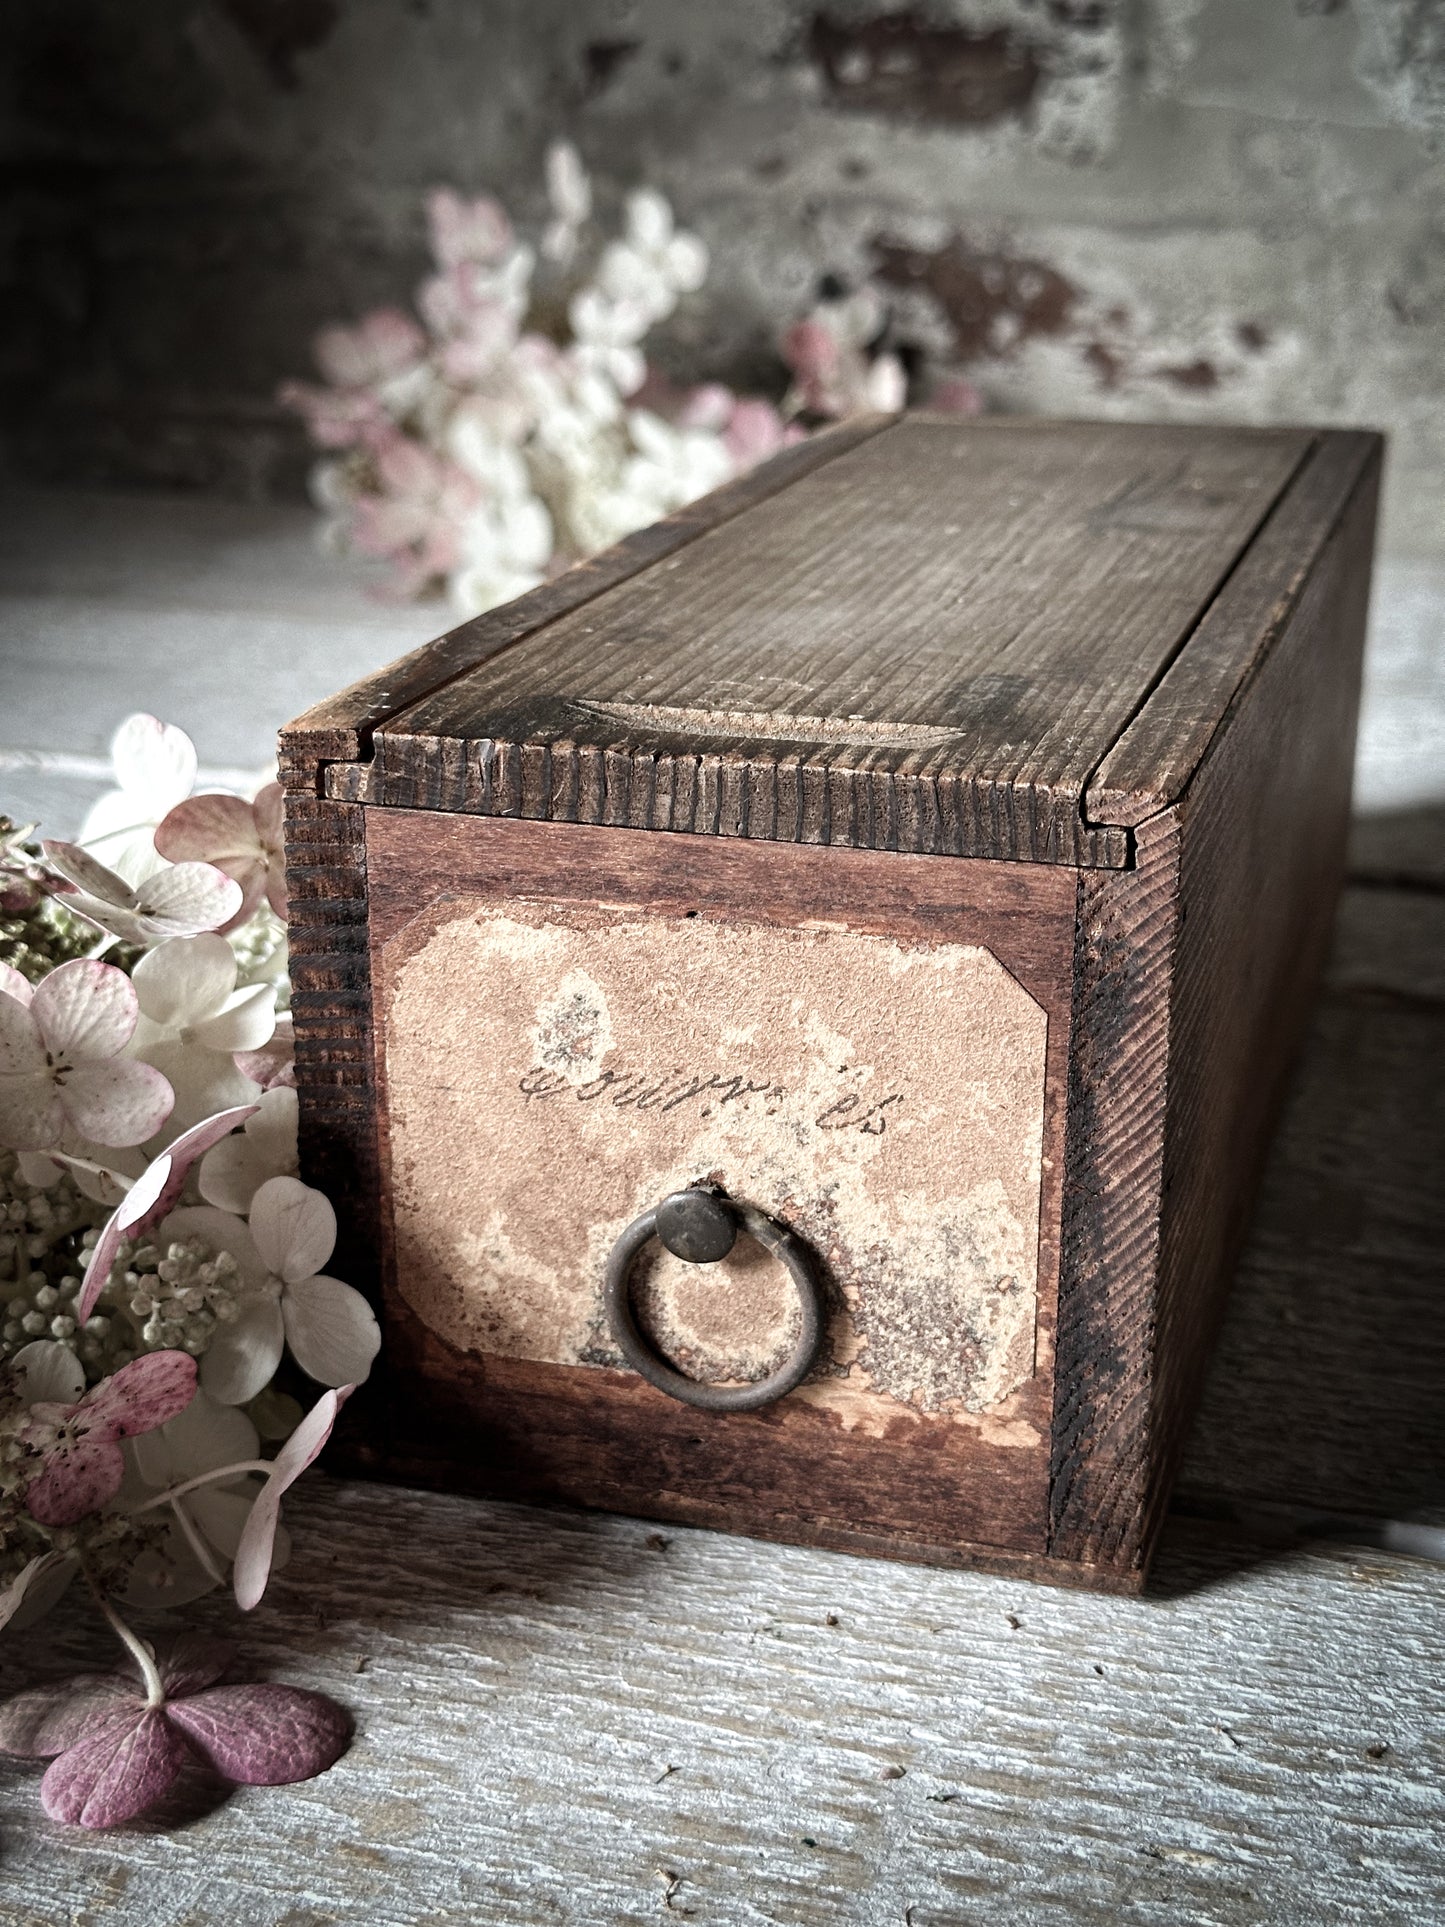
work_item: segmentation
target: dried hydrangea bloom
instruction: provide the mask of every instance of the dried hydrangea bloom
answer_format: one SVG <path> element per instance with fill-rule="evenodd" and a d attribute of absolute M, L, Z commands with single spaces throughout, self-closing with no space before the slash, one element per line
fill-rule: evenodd
<path fill-rule="evenodd" d="M 174 1097 L 170 1083 L 157 1068 L 125 1058 L 140 1013 L 136 990 L 122 971 L 102 962 L 77 959 L 58 967 L 34 986 L 8 966 L 0 965 L 0 1143 L 20 1151 L 83 1150 L 90 1144 L 118 1147 L 134 1146 L 154 1134 L 172 1112 Z"/>

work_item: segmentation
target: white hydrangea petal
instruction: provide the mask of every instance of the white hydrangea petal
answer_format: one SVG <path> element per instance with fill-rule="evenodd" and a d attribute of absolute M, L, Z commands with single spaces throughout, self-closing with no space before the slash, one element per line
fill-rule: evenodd
<path fill-rule="evenodd" d="M 168 1078 L 175 1101 L 169 1124 L 169 1136 L 175 1136 L 219 1112 L 256 1103 L 261 1093 L 258 1085 L 238 1069 L 231 1054 L 194 1043 L 175 1041 L 146 1046 L 138 1055 Z"/>
<path fill-rule="evenodd" d="M 164 1610 L 184 1606 L 214 1590 L 218 1582 L 195 1555 L 181 1528 L 173 1518 L 167 1518 L 164 1541 L 160 1547 L 147 1547 L 139 1554 L 132 1567 L 120 1596 L 122 1604 L 137 1609 Z"/>
<path fill-rule="evenodd" d="M 20 1176 L 24 1182 L 40 1189 L 51 1189 L 63 1175 L 63 1164 L 47 1153 L 22 1151 L 17 1154 L 17 1168 Z M 113 1205 L 123 1193 L 125 1187 L 121 1186 L 109 1200 L 100 1200 Z"/>
<path fill-rule="evenodd" d="M 72 1060 L 83 1057 L 108 1058 L 122 1050 L 133 1034 L 138 1013 L 137 996 L 129 978 L 116 967 L 88 959 L 74 959 L 47 973 L 35 990 L 30 1009 L 51 1055 Z"/>
<path fill-rule="evenodd" d="M 572 227 L 582 224 L 590 217 L 592 200 L 590 179 L 575 146 L 570 142 L 558 141 L 549 146 L 545 166 L 545 176 L 549 203 L 560 221 Z"/>
<path fill-rule="evenodd" d="M 242 887 L 211 864 L 186 861 L 156 874 L 137 887 L 135 908 L 141 916 L 149 920 L 157 935 L 191 935 L 216 929 L 236 914 L 243 901 Z"/>
<path fill-rule="evenodd" d="M 191 793 L 197 770 L 197 754 L 187 733 L 146 713 L 135 713 L 119 726 L 111 745 L 113 767 L 119 787 L 143 805 L 156 820 Z"/>
<path fill-rule="evenodd" d="M 160 1489 L 178 1481 L 174 1469 L 172 1453 L 165 1435 L 168 1428 L 163 1426 L 126 1441 L 127 1456 L 133 1463 L 137 1475 L 147 1488 Z M 198 1390 L 196 1397 L 202 1396 Z"/>
<path fill-rule="evenodd" d="M 16 1150 L 40 1151 L 57 1146 L 67 1134 L 68 1122 L 58 1087 L 47 1071 L 23 1075 L 0 1076 L 0 1143 Z"/>
<path fill-rule="evenodd" d="M 0 995 L 0 1079 L 45 1075 L 47 1068 L 45 1041 L 40 1028 L 27 1003 L 10 994 Z"/>
<path fill-rule="evenodd" d="M 198 1179 L 201 1196 L 207 1203 L 232 1213 L 245 1214 L 249 1209 L 255 1193 L 270 1176 L 277 1175 L 258 1146 L 238 1134 L 217 1145 L 201 1162 Z"/>
<path fill-rule="evenodd" d="M 258 1249 L 269 1270 L 290 1285 L 319 1271 L 334 1250 L 337 1226 L 334 1209 L 325 1194 L 288 1175 L 267 1180 L 254 1195 L 249 1216 L 250 1228 Z"/>
<path fill-rule="evenodd" d="M 674 223 L 671 205 L 659 190 L 641 187 L 628 195 L 626 203 L 627 234 L 639 249 L 655 251 L 664 247 L 673 234 Z"/>
<path fill-rule="evenodd" d="M 199 1177 L 200 1192 L 207 1202 L 233 1212 L 248 1212 L 258 1188 L 273 1176 L 296 1175 L 298 1160 L 298 1099 L 294 1087 L 276 1087 L 263 1093 L 257 1115 L 248 1121 L 246 1130 L 219 1143 L 201 1162 Z"/>
<path fill-rule="evenodd" d="M 268 1385 L 280 1361 L 284 1347 L 284 1328 L 280 1304 L 272 1293 L 259 1293 L 244 1301 L 234 1319 L 219 1327 L 200 1363 L 200 1376 L 203 1389 L 214 1399 L 228 1405 L 242 1405 Z"/>
<path fill-rule="evenodd" d="M 170 1031 L 194 1025 L 220 1011 L 235 988 L 237 969 L 235 954 L 224 938 L 210 931 L 198 935 L 173 937 L 161 943 L 138 962 L 132 974 L 141 1012 L 154 1023 Z"/>
<path fill-rule="evenodd" d="M 68 1347 L 51 1340 L 38 1340 L 21 1347 L 9 1361 L 17 1376 L 19 1395 L 26 1406 L 42 1403 L 53 1403 L 69 1406 L 79 1401 L 85 1390 L 85 1374 L 77 1355 Z"/>
<path fill-rule="evenodd" d="M 680 232 L 673 237 L 663 256 L 664 270 L 673 288 L 681 292 L 694 292 L 704 284 L 707 276 L 709 261 L 707 248 L 700 238 L 690 233 Z"/>
<path fill-rule="evenodd" d="M 324 1274 L 305 1278 L 287 1287 L 282 1302 L 286 1339 L 295 1360 L 307 1374 L 329 1388 L 365 1381 L 381 1343 L 378 1323 L 369 1303 L 358 1290 Z"/>
<path fill-rule="evenodd" d="M 174 1101 L 172 1087 L 163 1073 L 147 1063 L 119 1058 L 84 1061 L 71 1069 L 58 1092 L 62 1109 L 74 1132 L 83 1140 L 108 1147 L 130 1147 L 143 1143 L 160 1131 L 172 1114 Z"/>
<path fill-rule="evenodd" d="M 258 984 L 233 993 L 215 1014 L 195 1024 L 191 1029 L 196 1041 L 209 1048 L 230 1052 L 258 1050 L 270 1040 L 275 1028 L 275 986 L 268 984 Z"/>
<path fill-rule="evenodd" d="M 171 1460 L 167 1480 L 181 1481 L 225 1466 L 257 1459 L 260 1448 L 259 1434 L 249 1417 L 236 1404 L 222 1403 L 202 1386 L 184 1411 L 160 1429 Z"/>

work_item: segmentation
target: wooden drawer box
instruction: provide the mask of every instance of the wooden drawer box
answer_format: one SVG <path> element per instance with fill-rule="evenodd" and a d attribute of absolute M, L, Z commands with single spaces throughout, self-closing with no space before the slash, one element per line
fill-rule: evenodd
<path fill-rule="evenodd" d="M 1140 1586 L 1331 919 L 1344 845 L 1381 442 L 1370 433 L 910 419 L 854 423 L 788 451 L 749 477 L 315 708 L 283 732 L 297 1055 L 307 1173 L 339 1200 L 350 1276 L 376 1294 L 387 1342 L 358 1458 L 390 1475 L 903 1557 L 980 1564 L 1120 1589 Z M 753 1409 L 700 1409 L 761 1396 L 790 1359 L 797 1386 Z M 742 1235 L 720 1262 L 691 1262 L 708 1227 Z"/>

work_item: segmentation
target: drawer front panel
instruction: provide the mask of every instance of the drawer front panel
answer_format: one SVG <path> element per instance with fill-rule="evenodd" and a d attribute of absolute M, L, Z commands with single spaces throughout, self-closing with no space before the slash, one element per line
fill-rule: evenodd
<path fill-rule="evenodd" d="M 401 1355 L 473 1404 L 502 1463 L 537 1454 L 537 1402 L 610 1436 L 621 1400 L 639 1434 L 623 1492 L 559 1483 L 566 1495 L 713 1521 L 721 1484 L 741 1512 L 735 1437 L 752 1429 L 772 1457 L 762 1529 L 786 1529 L 788 1515 L 951 1540 L 1036 1545 L 1042 1528 L 1057 1250 L 1057 1153 L 1074 905 L 1071 877 L 994 864 L 694 843 L 670 836 L 368 811 L 382 1155 L 390 1197 L 388 1291 Z M 829 1329 L 817 1369 L 797 1392 L 759 1415 L 687 1411 L 623 1370 L 602 1306 L 606 1256 L 625 1226 L 672 1190 L 708 1181 L 779 1219 L 810 1245 L 824 1283 Z M 650 1245 L 636 1267 L 634 1304 L 660 1349 L 691 1377 L 717 1382 L 766 1377 L 796 1342 L 798 1303 L 783 1270 L 746 1237 L 720 1265 L 691 1266 Z M 684 1423 L 691 1442 L 684 1467 L 658 1457 L 658 1436 Z M 776 1483 L 791 1468 L 797 1486 L 780 1522 Z M 508 1442 L 508 1400 L 528 1409 Z"/>

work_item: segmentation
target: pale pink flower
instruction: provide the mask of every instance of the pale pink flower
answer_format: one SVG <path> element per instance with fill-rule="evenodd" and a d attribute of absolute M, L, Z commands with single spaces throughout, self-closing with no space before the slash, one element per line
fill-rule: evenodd
<path fill-rule="evenodd" d="M 287 909 L 282 823 L 283 793 L 279 782 L 266 784 L 251 802 L 227 794 L 205 793 L 188 798 L 169 811 L 155 832 L 155 848 L 168 862 L 200 861 L 214 866 L 241 886 L 242 903 L 228 928 L 250 917 L 264 896 L 277 916 L 285 920 Z"/>
<path fill-rule="evenodd" d="M 433 254 L 444 269 L 467 261 L 489 266 L 502 260 L 515 246 L 515 236 L 504 209 L 494 197 L 483 196 L 469 202 L 449 187 L 432 189 L 425 202 Z"/>
<path fill-rule="evenodd" d="M 786 422 L 780 411 L 769 401 L 753 398 L 738 398 L 723 432 L 724 443 L 739 472 L 744 472 L 781 449 L 805 438 L 805 432 L 799 425 Z"/>
<path fill-rule="evenodd" d="M 893 353 L 875 351 L 887 318 L 881 297 L 872 287 L 866 286 L 845 297 L 819 303 L 812 313 L 785 331 L 780 349 L 795 378 L 789 401 L 791 409 L 835 420 L 870 411 L 897 412 L 906 400 L 906 377 L 901 363 Z"/>
<path fill-rule="evenodd" d="M 96 1830 L 132 1820 L 168 1795 L 187 1763 L 199 1763 L 224 1780 L 245 1785 L 291 1784 L 323 1773 L 344 1751 L 351 1735 L 349 1717 L 331 1699 L 307 1689 L 271 1684 L 215 1686 L 230 1660 L 231 1648 L 198 1635 L 184 1634 L 156 1656 L 148 1692 L 125 1675 L 85 1675 L 22 1692 L 0 1708 L 0 1752 L 52 1760 L 41 1783 L 41 1805 L 50 1819 Z"/>
<path fill-rule="evenodd" d="M 213 1241 L 231 1252 L 249 1286 L 235 1317 L 218 1329 L 203 1360 L 203 1383 L 213 1396 L 228 1404 L 244 1404 L 270 1382 L 286 1348 L 309 1376 L 330 1387 L 364 1381 L 381 1342 L 374 1313 L 362 1294 L 337 1279 L 319 1273 L 334 1250 L 336 1215 L 326 1195 L 289 1176 L 275 1176 L 261 1185 L 251 1200 L 248 1226 L 233 1218 L 229 1232 L 215 1224 L 226 1215 L 213 1211 L 207 1223 Z M 182 1213 L 187 1224 L 199 1213 Z"/>
<path fill-rule="evenodd" d="M 241 904 L 241 888 L 210 864 L 187 862 L 168 867 L 144 878 L 135 888 L 77 845 L 46 839 L 41 845 L 47 865 L 59 880 L 50 887 L 66 908 L 124 942 L 149 945 L 163 939 L 217 929 L 233 917 Z"/>
<path fill-rule="evenodd" d="M 460 558 L 462 524 L 481 498 L 477 484 L 458 467 L 413 440 L 399 434 L 385 438 L 372 450 L 379 492 L 358 497 L 352 510 L 352 533 L 357 546 L 365 553 L 396 563 L 395 590 L 409 595 L 456 567 Z"/>
<path fill-rule="evenodd" d="M 370 431 L 381 430 L 389 425 L 390 418 L 378 395 L 369 389 L 341 390 L 288 381 L 278 387 L 277 398 L 282 406 L 293 409 L 303 417 L 309 436 L 318 447 L 335 450 L 350 449 L 363 442 Z"/>
<path fill-rule="evenodd" d="M 926 405 L 933 412 L 969 417 L 983 413 L 984 399 L 977 386 L 961 375 L 948 375 L 935 382 Z"/>
<path fill-rule="evenodd" d="M 247 1611 L 259 1603 L 267 1584 L 273 1562 L 281 1497 L 316 1459 L 329 1438 L 340 1408 L 356 1387 L 347 1384 L 324 1393 L 280 1449 L 262 1489 L 253 1504 L 235 1554 L 233 1584 L 238 1606 Z"/>
<path fill-rule="evenodd" d="M 324 329 L 315 337 L 314 352 L 323 376 L 337 388 L 352 389 L 375 387 L 410 369 L 423 357 L 426 347 L 425 335 L 413 320 L 398 308 L 381 308 L 366 315 L 352 327 L 334 325 Z"/>
<path fill-rule="evenodd" d="M 121 1056 L 136 1027 L 139 1006 L 134 986 L 121 970 L 96 961 L 77 959 L 55 968 L 34 988 L 11 967 L 0 965 L 0 1142 L 18 1150 L 83 1152 L 86 1145 L 131 1146 L 154 1134 L 170 1113 L 175 1099 L 171 1086 L 160 1070 Z"/>
<path fill-rule="evenodd" d="M 126 1469 L 120 1441 L 157 1428 L 179 1414 L 190 1402 L 196 1388 L 196 1361 L 183 1352 L 156 1351 L 136 1359 L 96 1385 L 75 1404 L 39 1402 L 32 1405 L 22 1440 L 41 1455 L 41 1468 L 26 1487 L 25 1503 L 33 1518 L 47 1526 L 68 1525 L 103 1506 L 119 1489 Z"/>

